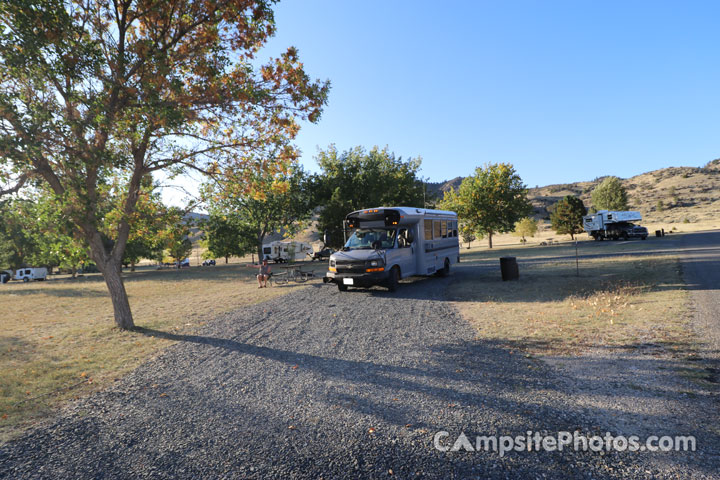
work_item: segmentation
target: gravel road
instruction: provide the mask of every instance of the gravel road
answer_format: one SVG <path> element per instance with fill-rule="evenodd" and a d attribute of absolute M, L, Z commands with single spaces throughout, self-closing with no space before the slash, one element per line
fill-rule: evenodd
<path fill-rule="evenodd" d="M 720 232 L 714 231 L 681 236 L 681 256 L 684 278 L 690 292 L 691 299 L 695 308 L 695 324 L 701 337 L 706 341 L 706 350 L 705 355 L 716 361 L 716 368 L 720 368 Z M 720 381 L 720 369 L 718 369 L 718 378 Z"/>
<path fill-rule="evenodd" d="M 431 278 L 403 284 L 394 295 L 377 288 L 340 293 L 333 286 L 314 284 L 283 297 L 223 316 L 194 335 L 178 336 L 149 330 L 144 333 L 179 339 L 178 343 L 107 390 L 67 406 L 55 420 L 0 448 L 0 477 L 19 478 L 469 478 L 714 478 L 715 470 L 701 466 L 689 473 L 682 464 L 656 467 L 649 454 L 573 452 L 511 452 L 502 457 L 496 452 L 440 452 L 432 446 L 435 432 L 448 431 L 444 444 L 449 444 L 463 431 L 472 441 L 476 435 L 525 435 L 526 431 L 606 433 L 583 410 L 574 408 L 572 396 L 549 366 L 503 346 L 476 339 L 473 331 L 444 297 L 450 279 Z M 592 408 L 613 410 L 612 398 L 608 404 Z"/>

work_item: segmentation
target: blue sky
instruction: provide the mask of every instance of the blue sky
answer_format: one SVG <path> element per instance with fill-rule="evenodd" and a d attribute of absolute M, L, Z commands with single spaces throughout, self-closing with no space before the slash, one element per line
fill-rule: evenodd
<path fill-rule="evenodd" d="M 284 0 L 276 6 L 277 35 L 262 53 L 266 56 L 276 55 L 290 45 L 296 46 L 310 76 L 332 81 L 329 103 L 319 124 L 304 126 L 296 142 L 303 151 L 302 163 L 316 171 L 315 153 L 333 142 L 341 151 L 357 146 L 387 145 L 399 157 L 423 157 L 422 175 L 434 182 L 468 174 L 483 163 L 510 162 L 529 186 L 587 180 L 603 175 L 629 176 L 666 166 L 700 166 L 720 155 L 720 45 L 716 39 L 720 2 L 606 1 L 361 1 Z"/>
<path fill-rule="evenodd" d="M 357 146 L 387 145 L 398 157 L 423 157 L 421 175 L 433 182 L 468 175 L 484 163 L 511 162 L 528 186 L 589 180 L 604 175 L 630 176 L 667 166 L 700 166 L 720 156 L 720 44 L 717 37 L 720 2 L 612 0 L 473 1 L 371 0 L 356 1 L 284 0 L 275 6 L 277 33 L 258 57 L 262 60 L 278 55 L 291 45 L 296 46 L 309 75 L 333 82 L 328 104 L 319 124 L 304 124 L 296 142 L 303 152 L 301 161 L 310 171 L 317 171 L 315 153 L 333 143 L 342 151 Z M 180 195 L 168 189 L 163 196 L 174 204 Z M 178 181 L 193 192 L 196 181 Z"/>

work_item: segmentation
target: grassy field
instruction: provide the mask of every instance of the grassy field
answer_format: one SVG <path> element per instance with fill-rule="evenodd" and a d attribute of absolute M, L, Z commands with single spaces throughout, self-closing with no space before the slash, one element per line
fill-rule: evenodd
<path fill-rule="evenodd" d="M 128 333 L 114 328 L 111 304 L 101 276 L 93 275 L 73 280 L 66 278 L 26 284 L 16 282 L 0 286 L 0 306 L 4 327 L 0 335 L 0 441 L 5 441 L 33 423 L 48 417 L 62 403 L 108 385 L 173 342 L 151 334 L 150 330 L 187 334 L 219 314 L 285 294 L 297 284 L 257 290 L 254 270 L 241 263 L 211 267 L 195 267 L 183 270 L 144 268 L 126 276 L 126 285 L 137 325 L 148 330 Z M 546 246 L 518 245 L 515 237 L 504 237 L 499 246 L 489 251 L 485 246 L 461 250 L 463 268 L 455 271 L 451 295 L 465 317 L 475 325 L 479 337 L 507 343 L 532 353 L 578 353 L 590 345 L 625 346 L 654 343 L 677 349 L 691 342 L 686 323 L 686 295 L 672 247 L 672 236 L 640 242 L 579 242 L 580 276 L 575 276 L 574 245 L 568 242 Z M 521 279 L 517 282 L 499 282 L 498 258 L 509 254 L 521 260 Z M 626 255 L 630 250 L 643 250 L 644 256 Z M 322 271 L 324 264 L 314 263 L 313 267 Z M 617 255 L 609 258 L 598 255 L 609 253 Z"/>
<path fill-rule="evenodd" d="M 173 342 L 146 332 L 127 332 L 115 328 L 110 300 L 104 283 L 98 274 L 75 279 L 64 278 L 24 284 L 15 282 L 0 286 L 0 312 L 3 326 L 0 336 L 0 441 L 6 441 L 32 423 L 46 417 L 65 401 L 102 388 L 125 374 Z M 287 293 L 300 284 L 294 284 L 258 289 L 254 270 L 246 265 L 235 264 L 177 270 L 142 269 L 126 276 L 125 281 L 136 325 L 149 330 L 176 333 L 189 332 L 220 314 Z M 316 263 L 313 267 L 322 270 L 322 265 Z"/>
<path fill-rule="evenodd" d="M 688 345 L 692 340 L 688 329 L 687 298 L 678 261 L 665 237 L 657 241 L 611 242 L 580 244 L 579 253 L 587 256 L 579 261 L 580 273 L 577 277 L 575 258 L 562 258 L 575 255 L 575 248 L 571 245 L 509 247 L 463 250 L 463 264 L 482 266 L 491 265 L 498 270 L 491 275 L 470 269 L 456 276 L 452 296 L 462 313 L 476 328 L 480 338 L 503 342 L 525 349 L 531 353 L 579 353 L 584 348 L 601 345 L 622 347 L 652 343 L 675 349 Z M 520 281 L 499 282 L 498 258 L 506 255 L 517 256 L 520 262 Z M 623 255 L 623 250 L 641 248 L 646 255 Z M 603 257 L 599 253 L 611 253 L 618 256 Z"/>

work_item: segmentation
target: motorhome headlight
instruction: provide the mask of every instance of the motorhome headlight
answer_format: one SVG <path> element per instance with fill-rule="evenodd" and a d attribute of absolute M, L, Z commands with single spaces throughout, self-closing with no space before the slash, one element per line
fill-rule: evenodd
<path fill-rule="evenodd" d="M 329 266 L 332 267 L 336 267 L 336 263 L 335 259 L 333 259 L 331 258 L 329 262 Z"/>
<path fill-rule="evenodd" d="M 366 268 L 371 268 L 380 267 L 384 266 L 384 262 L 383 259 L 372 259 L 374 260 L 370 260 L 366 261 Z"/>

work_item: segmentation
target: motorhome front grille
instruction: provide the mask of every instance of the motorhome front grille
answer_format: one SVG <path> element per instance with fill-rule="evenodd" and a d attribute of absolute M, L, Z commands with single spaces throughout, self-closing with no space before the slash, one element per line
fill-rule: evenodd
<path fill-rule="evenodd" d="M 342 262 L 338 261 L 336 264 L 336 269 L 338 273 L 365 273 L 365 262 Z"/>

